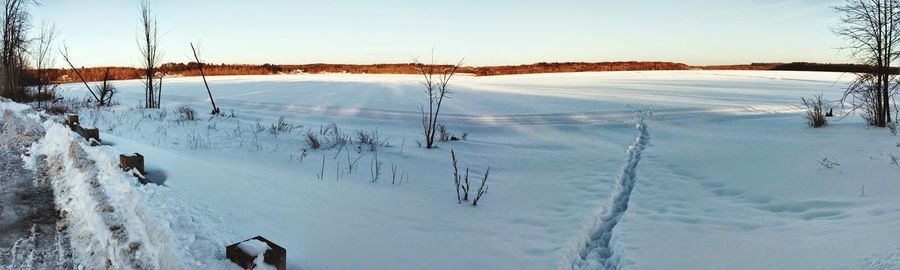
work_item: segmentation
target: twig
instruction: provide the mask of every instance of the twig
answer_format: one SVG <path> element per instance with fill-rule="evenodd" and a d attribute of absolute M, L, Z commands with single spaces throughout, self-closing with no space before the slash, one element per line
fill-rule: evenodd
<path fill-rule="evenodd" d="M 490 167 L 488 167 L 482 180 L 481 186 L 480 187 L 473 201 L 473 206 L 477 206 L 477 203 L 488 190 L 488 186 L 486 184 L 489 175 L 490 169 Z"/>

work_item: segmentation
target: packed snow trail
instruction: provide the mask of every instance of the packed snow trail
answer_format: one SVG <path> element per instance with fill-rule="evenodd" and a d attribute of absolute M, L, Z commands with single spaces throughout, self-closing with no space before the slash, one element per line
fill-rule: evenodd
<path fill-rule="evenodd" d="M 61 219 L 53 203 L 54 195 L 46 174 L 26 169 L 22 157 L 26 147 L 42 136 L 44 132 L 40 125 L 23 117 L 10 110 L 1 110 L 0 117 L 0 269 L 69 269 L 73 268 L 71 251 L 65 221 Z"/>
<path fill-rule="evenodd" d="M 582 270 L 608 270 L 619 269 L 621 265 L 621 255 L 616 253 L 612 241 L 613 231 L 621 218 L 627 210 L 631 194 L 637 179 L 637 167 L 641 159 L 641 153 L 646 147 L 650 139 L 643 112 L 636 119 L 636 127 L 638 134 L 634 142 L 629 147 L 627 152 L 628 156 L 626 164 L 616 182 L 615 189 L 611 196 L 609 205 L 604 210 L 591 228 L 589 235 L 578 244 L 575 256 L 567 257 L 566 262 L 569 266 L 563 268 Z"/>

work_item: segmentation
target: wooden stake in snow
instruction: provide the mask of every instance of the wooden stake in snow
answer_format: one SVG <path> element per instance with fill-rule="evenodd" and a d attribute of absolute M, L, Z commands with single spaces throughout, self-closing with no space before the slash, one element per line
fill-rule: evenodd
<path fill-rule="evenodd" d="M 286 249 L 260 236 L 252 238 L 238 243 L 230 245 L 226 247 L 226 257 L 230 260 L 244 269 L 254 269 L 257 267 L 256 263 L 259 262 L 258 257 L 263 256 L 263 263 L 273 266 L 278 270 L 282 270 L 286 269 Z"/>
<path fill-rule="evenodd" d="M 99 129 L 95 128 L 85 128 L 78 126 L 76 126 L 76 131 L 77 133 L 88 141 L 91 142 L 91 146 L 95 146 L 99 145 L 100 140 L 100 136 Z"/>
<path fill-rule="evenodd" d="M 119 155 L 120 168 L 125 171 L 130 171 L 135 168 L 140 174 L 145 175 L 146 173 L 144 166 L 144 156 L 138 153 L 130 154 L 129 155 L 123 154 Z"/>
<path fill-rule="evenodd" d="M 74 127 L 78 126 L 79 122 L 79 115 L 75 114 L 71 114 L 67 115 L 67 123 L 66 121 L 67 126 L 69 126 L 72 131 L 75 131 L 77 129 Z"/>
<path fill-rule="evenodd" d="M 137 170 L 133 175 L 138 179 L 141 184 L 146 184 L 150 181 L 146 179 L 147 175 L 145 170 L 144 163 L 144 156 L 138 153 L 132 154 L 121 154 L 119 157 L 120 164 L 120 168 L 124 171 L 128 171 Z"/>
<path fill-rule="evenodd" d="M 192 49 L 193 55 L 195 59 L 198 64 L 198 68 L 199 70 L 205 86 L 207 90 L 210 100 L 212 104 L 213 108 L 212 115 L 216 115 L 220 113 L 219 109 L 216 105 L 215 103 L 206 79 L 205 74 L 203 70 L 203 63 L 200 58 L 199 55 L 198 50 L 194 47 L 193 43 L 190 43 Z"/>

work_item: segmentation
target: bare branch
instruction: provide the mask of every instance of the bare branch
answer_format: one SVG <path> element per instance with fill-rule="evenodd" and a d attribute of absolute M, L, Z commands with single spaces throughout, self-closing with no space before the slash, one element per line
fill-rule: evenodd
<path fill-rule="evenodd" d="M 79 69 L 74 66 L 69 57 L 67 46 L 64 43 L 60 51 L 60 52 L 64 60 L 69 66 L 76 74 L 84 85 L 95 100 L 102 106 L 103 104 L 102 100 L 94 93 L 92 89 L 82 75 Z"/>

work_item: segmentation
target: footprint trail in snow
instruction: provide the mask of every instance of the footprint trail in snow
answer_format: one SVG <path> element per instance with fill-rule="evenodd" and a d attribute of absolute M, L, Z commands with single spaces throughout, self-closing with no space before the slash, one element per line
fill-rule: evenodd
<path fill-rule="evenodd" d="M 636 128 L 638 133 L 634 141 L 629 147 L 627 153 L 627 161 L 615 184 L 616 185 L 609 202 L 591 228 L 589 235 L 582 242 L 577 245 L 577 255 L 570 259 L 566 260 L 569 267 L 564 268 L 582 270 L 604 270 L 619 269 L 621 262 L 621 254 L 616 254 L 612 241 L 613 231 L 628 208 L 631 193 L 637 179 L 637 168 L 641 158 L 641 154 L 648 144 L 650 138 L 644 118 L 644 114 L 642 112 L 636 119 Z"/>

